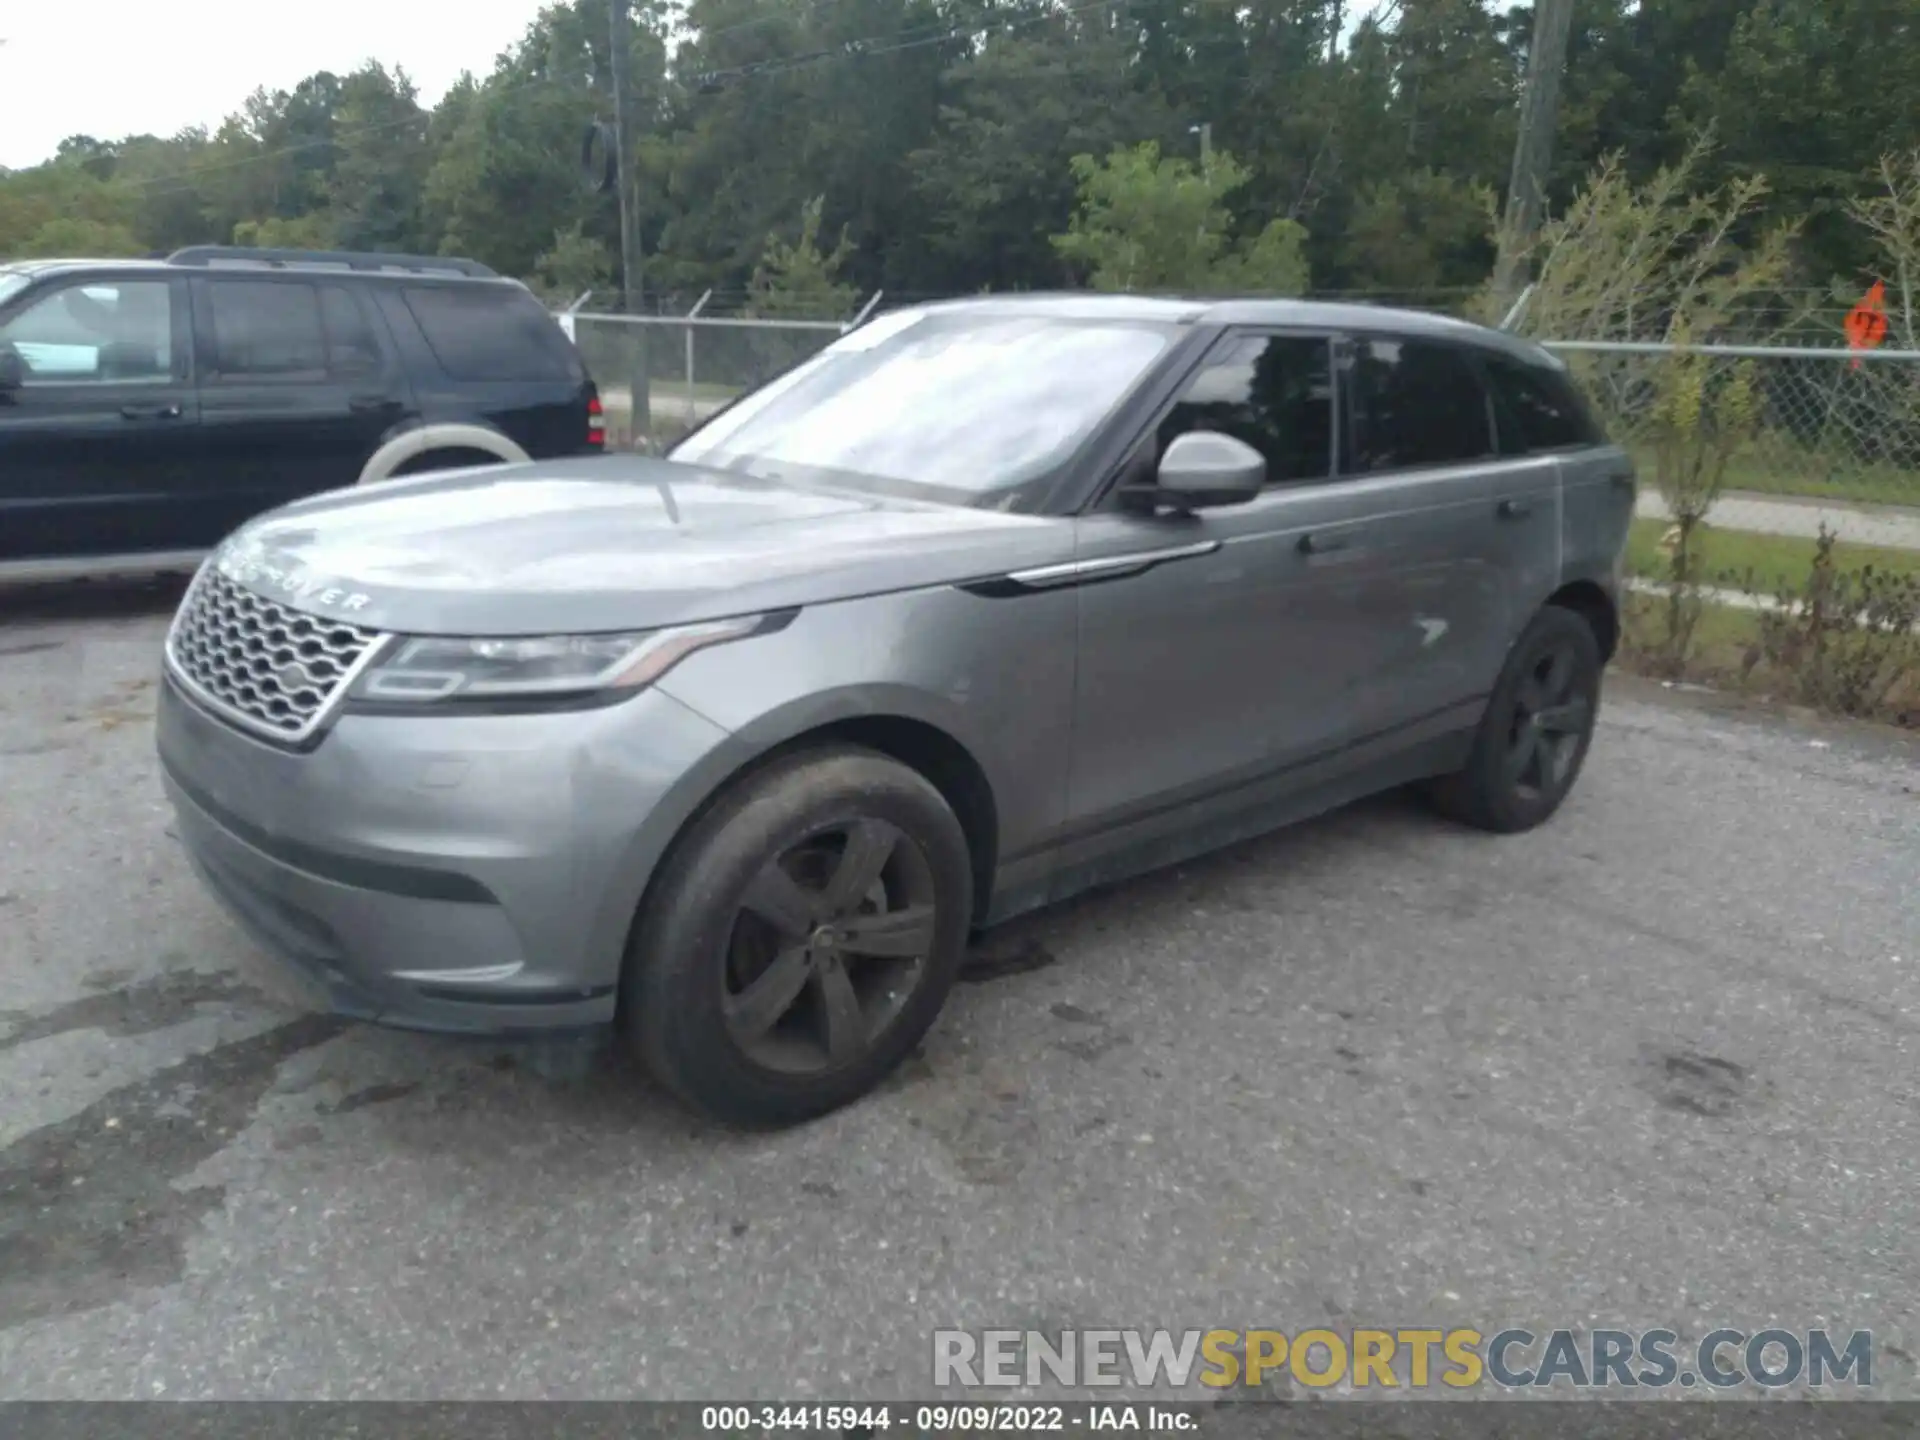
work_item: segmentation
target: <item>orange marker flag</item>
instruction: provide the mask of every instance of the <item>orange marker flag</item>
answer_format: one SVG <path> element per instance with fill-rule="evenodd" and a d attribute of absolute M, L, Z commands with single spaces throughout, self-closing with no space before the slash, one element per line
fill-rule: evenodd
<path fill-rule="evenodd" d="M 1875 348 L 1883 342 L 1888 331 L 1888 323 L 1885 311 L 1885 288 L 1883 282 L 1876 281 L 1847 315 L 1844 326 L 1850 348 L 1858 350 Z M 1861 361 L 1857 359 L 1850 362 L 1851 368 L 1858 369 Z"/>

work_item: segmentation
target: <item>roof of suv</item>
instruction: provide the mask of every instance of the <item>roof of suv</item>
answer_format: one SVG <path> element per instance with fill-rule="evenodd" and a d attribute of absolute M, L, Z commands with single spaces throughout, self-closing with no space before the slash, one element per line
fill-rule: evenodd
<path fill-rule="evenodd" d="M 1388 331 L 1402 335 L 1454 340 L 1499 349 L 1530 362 L 1560 363 L 1534 343 L 1500 330 L 1434 313 L 1359 303 L 1270 298 L 1189 299 L 1122 294 L 1080 294 L 1068 292 L 984 296 L 932 303 L 922 307 L 926 311 L 1041 316 L 1084 320 L 1115 319 L 1181 324 L 1282 326 L 1326 330 Z"/>
<path fill-rule="evenodd" d="M 0 271 L 39 276 L 100 270 L 124 272 L 177 272 L 183 269 L 230 274 L 297 273 L 436 280 L 487 280 L 515 285 L 520 284 L 474 261 L 457 257 L 421 256 L 366 252 L 335 252 L 216 246 L 199 246 L 177 250 L 170 255 L 129 258 L 46 258 L 0 261 Z"/>

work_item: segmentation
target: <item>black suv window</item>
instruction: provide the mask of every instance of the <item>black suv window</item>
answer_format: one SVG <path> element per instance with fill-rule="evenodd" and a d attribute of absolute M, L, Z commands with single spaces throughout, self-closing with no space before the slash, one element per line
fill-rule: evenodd
<path fill-rule="evenodd" d="M 1483 356 L 1483 366 L 1494 401 L 1502 453 L 1519 454 L 1568 448 L 1600 443 L 1595 424 L 1568 379 L 1557 372 L 1494 355 Z"/>
<path fill-rule="evenodd" d="M 408 286 L 403 298 L 445 373 L 456 381 L 485 382 L 540 380 L 570 382 L 580 379 L 576 358 L 555 320 L 529 294 L 502 286 Z"/>
<path fill-rule="evenodd" d="M 1160 453 L 1179 435 L 1196 429 L 1227 433 L 1260 450 L 1267 460 L 1269 484 L 1328 478 L 1332 467 L 1333 416 L 1330 342 L 1323 337 L 1285 336 L 1248 336 L 1211 361 L 1193 378 L 1158 431 Z"/>
<path fill-rule="evenodd" d="M 214 368 L 221 377 L 284 380 L 319 380 L 326 375 L 326 347 L 321 323 L 318 293 L 313 285 L 299 282 L 221 279 L 209 283 L 208 296 L 213 328 Z"/>
<path fill-rule="evenodd" d="M 325 286 L 320 291 L 321 317 L 325 337 L 327 367 L 333 375 L 347 377 L 375 374 L 383 368 L 382 353 L 360 302 L 353 292 L 342 286 Z"/>
<path fill-rule="evenodd" d="M 163 383 L 174 378 L 170 288 L 168 282 L 111 280 L 68 285 L 32 302 L 0 327 L 0 345 L 20 356 L 28 385 Z"/>
<path fill-rule="evenodd" d="M 1354 451 L 1349 470 L 1359 473 L 1461 463 L 1492 455 L 1494 448 L 1487 398 L 1472 364 L 1458 349 L 1444 344 L 1373 337 L 1354 341 L 1349 371 Z"/>

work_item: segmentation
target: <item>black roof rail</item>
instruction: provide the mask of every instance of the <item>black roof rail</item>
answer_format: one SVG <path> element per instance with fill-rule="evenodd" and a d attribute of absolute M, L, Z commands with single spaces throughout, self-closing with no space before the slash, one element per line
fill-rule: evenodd
<path fill-rule="evenodd" d="M 420 274 L 455 274 L 473 278 L 497 278 L 497 272 L 477 261 L 454 257 L 410 255 L 397 253 L 332 251 L 204 245 L 182 248 L 165 257 L 170 264 L 186 266 L 284 269 L 289 268 L 398 272 Z"/>

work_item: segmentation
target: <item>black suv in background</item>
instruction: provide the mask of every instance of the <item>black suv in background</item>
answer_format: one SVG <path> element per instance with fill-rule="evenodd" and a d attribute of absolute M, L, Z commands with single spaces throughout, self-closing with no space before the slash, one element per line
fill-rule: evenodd
<path fill-rule="evenodd" d="M 198 247 L 150 261 L 38 261 L 0 265 L 0 581 L 69 578 L 189 567 L 238 525 L 261 512 L 318 492 L 425 471 L 590 453 L 605 443 L 598 395 L 575 348 L 555 320 L 524 286 L 471 261 L 439 257 Z"/>

